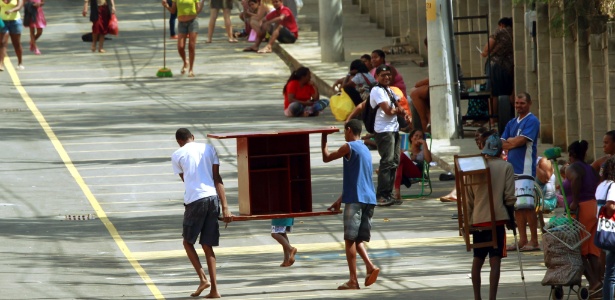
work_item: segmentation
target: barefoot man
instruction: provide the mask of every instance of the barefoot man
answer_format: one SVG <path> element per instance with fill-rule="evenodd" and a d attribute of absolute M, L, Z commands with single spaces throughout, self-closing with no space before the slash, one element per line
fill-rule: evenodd
<path fill-rule="evenodd" d="M 357 277 L 356 253 L 359 253 L 367 268 L 364 285 L 369 286 L 376 282 L 380 269 L 375 266 L 369 258 L 364 243 L 370 240 L 371 221 L 376 203 L 376 197 L 372 179 L 372 162 L 371 153 L 361 138 L 362 122 L 353 118 L 344 125 L 344 132 L 346 143 L 337 150 L 329 153 L 327 145 L 327 133 L 322 133 L 321 145 L 324 163 L 343 158 L 343 187 L 342 196 L 327 210 L 334 211 L 340 211 L 341 203 L 345 204 L 343 215 L 345 250 L 350 273 L 350 280 L 339 286 L 337 290 L 353 290 L 360 289 Z"/>
<path fill-rule="evenodd" d="M 188 257 L 200 280 L 199 288 L 190 296 L 195 297 L 200 295 L 204 290 L 211 286 L 210 293 L 205 298 L 221 298 L 217 289 L 216 274 L 216 259 L 212 246 L 219 246 L 219 229 L 218 224 L 219 204 L 221 207 L 225 223 L 231 222 L 233 217 L 228 208 L 222 179 L 219 173 L 219 160 L 215 148 L 211 145 L 194 142 L 194 137 L 188 129 L 181 128 L 176 131 L 176 140 L 180 147 L 172 156 L 172 163 L 174 171 L 181 178 L 185 185 L 184 202 L 185 210 L 183 224 L 183 244 Z M 194 245 L 200 234 L 199 242 L 204 250 L 210 278 L 210 282 L 208 282 Z"/>
<path fill-rule="evenodd" d="M 286 7 L 282 4 L 282 0 L 272 0 L 272 5 L 275 7 L 273 11 L 266 15 L 265 20 L 262 24 L 260 30 L 256 30 L 258 35 L 253 45 L 243 50 L 244 51 L 254 51 L 260 53 L 271 53 L 273 44 L 276 40 L 280 43 L 290 44 L 294 43 L 298 37 L 298 27 L 295 18 L 290 9 Z M 268 44 L 259 50 L 258 48 L 267 33 L 271 34 Z"/>

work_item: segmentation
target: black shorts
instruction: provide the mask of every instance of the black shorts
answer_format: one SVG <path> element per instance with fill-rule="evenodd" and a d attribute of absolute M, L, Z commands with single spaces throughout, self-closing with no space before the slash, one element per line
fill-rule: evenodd
<path fill-rule="evenodd" d="M 219 228 L 218 219 L 219 213 L 218 196 L 211 196 L 197 200 L 185 206 L 182 235 L 185 241 L 191 244 L 195 244 L 198 236 L 200 235 L 199 245 L 218 246 L 219 244 Z"/>
<path fill-rule="evenodd" d="M 229 10 L 233 8 L 233 0 L 210 0 L 210 8 L 213 9 L 229 9 Z"/>
<path fill-rule="evenodd" d="M 290 32 L 288 28 L 281 26 L 277 40 L 279 43 L 286 44 L 290 44 L 295 43 L 296 39 L 297 39 L 294 33 Z M 269 33 L 272 34 L 275 28 L 276 24 L 272 24 L 271 29 L 270 27 Z"/>
<path fill-rule="evenodd" d="M 505 250 L 506 244 L 505 240 L 506 234 L 504 225 L 498 225 L 496 228 L 497 244 L 499 248 L 495 249 L 493 247 L 475 248 L 473 249 L 474 257 L 482 258 L 484 259 L 488 254 L 490 258 L 495 256 L 500 257 L 505 257 Z M 473 244 L 492 241 L 492 234 L 491 230 L 481 230 L 472 232 L 473 240 Z"/>

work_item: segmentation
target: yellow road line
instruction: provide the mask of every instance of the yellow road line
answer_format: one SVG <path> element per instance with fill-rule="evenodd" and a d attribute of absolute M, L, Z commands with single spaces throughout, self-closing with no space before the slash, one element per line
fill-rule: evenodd
<path fill-rule="evenodd" d="M 397 248 L 402 248 L 424 246 L 463 245 L 463 238 L 456 236 L 452 237 L 430 238 L 399 239 L 387 240 L 373 240 L 366 244 L 370 250 Z M 280 253 L 280 245 L 271 245 L 246 246 L 228 247 L 219 247 L 215 249 L 216 255 L 251 255 L 273 253 Z M 325 243 L 292 244 L 303 253 L 312 252 L 344 251 L 344 242 L 323 242 Z M 151 260 L 175 258 L 185 257 L 187 253 L 183 250 L 146 251 L 140 252 L 133 252 L 133 255 L 139 260 Z"/>
<path fill-rule="evenodd" d="M 120 235 L 116 228 L 111 222 L 93 194 L 85 183 L 83 179 L 76 168 L 73 164 L 68 154 L 41 112 L 39 110 L 22 85 L 20 79 L 7 56 L 4 62 L 5 68 L 8 72 L 12 80 L 15 87 L 30 110 L 33 114 L 60 156 L 66 167 L 75 180 L 94 209 L 97 216 L 103 223 L 119 248 L 125 256 L 128 261 L 146 284 L 156 299 L 165 299 L 160 291 L 132 253 Z"/>

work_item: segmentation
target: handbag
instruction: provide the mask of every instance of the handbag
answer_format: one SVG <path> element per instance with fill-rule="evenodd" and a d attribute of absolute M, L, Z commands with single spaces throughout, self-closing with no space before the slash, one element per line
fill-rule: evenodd
<path fill-rule="evenodd" d="M 598 247 L 606 250 L 615 251 L 615 214 L 609 218 L 606 215 L 606 207 L 602 206 L 604 207 L 600 208 L 597 227 L 595 236 L 594 240 L 594 244 Z M 606 199 L 608 195 L 611 185 L 609 185 L 604 198 Z"/>
<path fill-rule="evenodd" d="M 119 34 L 118 21 L 115 14 L 111 14 L 111 15 L 108 26 L 108 34 L 116 35 L 117 36 Z"/>
<path fill-rule="evenodd" d="M 331 97 L 330 102 L 331 111 L 337 121 L 345 121 L 350 114 L 354 110 L 355 106 L 349 95 L 342 89 L 340 93 Z"/>
<path fill-rule="evenodd" d="M 2 19 L 0 19 L 0 29 L 4 28 L 5 25 Z"/>

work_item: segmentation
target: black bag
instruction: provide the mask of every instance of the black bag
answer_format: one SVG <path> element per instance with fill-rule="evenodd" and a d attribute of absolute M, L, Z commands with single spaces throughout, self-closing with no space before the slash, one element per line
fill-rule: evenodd
<path fill-rule="evenodd" d="M 364 107 L 362 117 L 363 122 L 366 129 L 368 133 L 374 134 L 375 132 L 374 127 L 376 115 L 378 108 L 379 107 L 373 108 L 372 108 L 370 103 L 370 99 L 368 97 L 368 99 L 364 101 Z"/>

